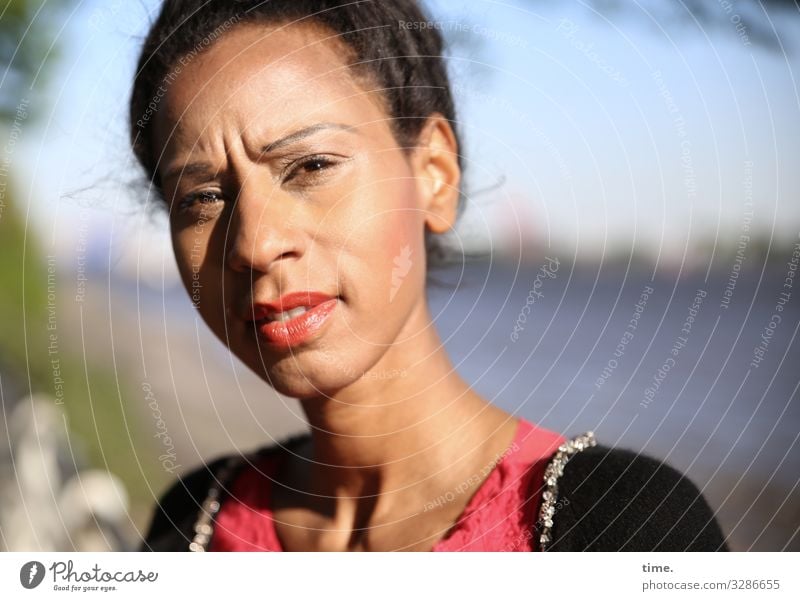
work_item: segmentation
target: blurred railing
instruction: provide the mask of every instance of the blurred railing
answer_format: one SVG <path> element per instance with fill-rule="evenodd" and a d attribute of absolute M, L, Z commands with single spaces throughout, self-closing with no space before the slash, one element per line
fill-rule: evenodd
<path fill-rule="evenodd" d="M 55 406 L 53 399 L 39 395 L 19 400 L 10 407 L 4 406 L 5 429 L 2 435 L 7 439 L 0 449 L 0 549 L 7 551 L 95 551 L 128 550 L 132 548 L 123 528 L 129 509 L 128 494 L 119 479 L 107 471 L 87 468 L 73 447 L 66 418 Z"/>

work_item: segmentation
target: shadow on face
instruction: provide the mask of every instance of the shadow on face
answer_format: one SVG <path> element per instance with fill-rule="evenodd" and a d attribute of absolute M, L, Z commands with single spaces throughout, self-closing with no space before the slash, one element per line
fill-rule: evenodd
<path fill-rule="evenodd" d="M 336 390 L 363 376 L 380 362 L 386 370 L 402 368 L 403 354 L 392 350 L 429 334 L 425 296 L 425 229 L 442 232 L 453 224 L 459 176 L 453 139 L 447 124 L 435 119 L 420 137 L 420 148 L 404 149 L 397 144 L 381 94 L 348 67 L 346 48 L 323 31 L 309 26 L 269 27 L 249 24 L 235 27 L 204 52 L 175 66 L 157 119 L 155 141 L 164 193 L 169 207 L 174 251 L 182 278 L 194 306 L 218 337 L 246 364 L 280 392 L 300 398 Z"/>

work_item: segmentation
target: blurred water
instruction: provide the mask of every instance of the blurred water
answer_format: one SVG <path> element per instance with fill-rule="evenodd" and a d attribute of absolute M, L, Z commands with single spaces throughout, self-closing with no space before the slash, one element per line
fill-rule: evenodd
<path fill-rule="evenodd" d="M 738 547 L 760 549 L 800 548 L 796 535 L 800 520 L 798 431 L 800 427 L 800 346 L 796 337 L 800 323 L 800 290 L 784 306 L 773 334 L 766 330 L 783 287 L 786 268 L 779 265 L 762 275 L 760 271 L 742 272 L 724 309 L 722 299 L 730 278 L 728 273 L 696 273 L 678 279 L 674 273 L 627 272 L 623 267 L 574 269 L 563 263 L 553 277 L 544 276 L 539 264 L 518 271 L 508 266 L 473 264 L 442 278 L 460 286 L 432 288 L 429 298 L 438 326 L 457 368 L 480 392 L 505 409 L 569 436 L 592 429 L 602 443 L 635 449 L 664 459 L 688 473 L 705 494 Z M 766 349 L 756 367 L 751 366 L 758 344 Z M 517 322 L 527 302 L 531 312 Z M 642 293 L 650 288 L 653 292 L 642 302 Z M 669 370 L 661 378 L 658 371 L 663 365 Z M 639 318 L 630 326 L 638 305 Z M 511 340 L 516 324 L 518 340 Z M 647 388 L 657 391 L 645 397 Z M 684 326 L 693 312 L 694 321 Z"/>
<path fill-rule="evenodd" d="M 429 298 L 436 323 L 457 370 L 482 394 L 508 411 L 570 436 L 592 429 L 603 444 L 634 449 L 663 459 L 689 475 L 709 500 L 734 548 L 760 550 L 799 549 L 800 499 L 798 488 L 800 409 L 800 352 L 797 335 L 800 324 L 800 289 L 783 307 L 781 318 L 756 368 L 750 366 L 773 313 L 786 276 L 785 266 L 741 272 L 726 308 L 721 307 L 729 277 L 728 272 L 690 273 L 628 271 L 623 267 L 575 267 L 565 263 L 549 273 L 536 263 L 518 270 L 506 264 L 471 263 L 434 274 L 444 285 L 430 287 Z M 232 361 L 190 308 L 184 290 L 175 288 L 163 293 L 118 282 L 114 284 L 117 312 L 127 305 L 120 322 L 153 328 L 142 336 L 144 356 L 160 358 L 148 361 L 148 379 L 159 392 L 163 412 L 178 411 L 167 420 L 184 466 L 228 449 L 262 444 L 278 432 L 302 427 L 294 400 L 271 401 L 262 382 Z M 683 330 L 699 292 L 704 293 L 687 332 Z M 661 379 L 658 371 L 672 357 L 668 372 Z M 658 387 L 648 399 L 644 391 Z M 653 289 L 643 302 L 642 292 Z"/>

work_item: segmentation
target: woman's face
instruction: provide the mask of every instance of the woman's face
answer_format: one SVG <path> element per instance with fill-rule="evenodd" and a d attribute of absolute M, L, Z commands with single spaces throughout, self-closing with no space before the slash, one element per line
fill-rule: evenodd
<path fill-rule="evenodd" d="M 393 344 L 419 335 L 416 317 L 425 314 L 425 227 L 440 231 L 453 222 L 457 192 L 448 206 L 432 206 L 441 186 L 423 153 L 405 154 L 398 146 L 378 95 L 366 91 L 345 66 L 342 49 L 322 39 L 326 34 L 297 26 L 282 30 L 247 25 L 234 28 L 201 54 L 184 58 L 167 78 L 157 118 L 155 143 L 161 155 L 159 170 L 170 211 L 173 245 L 181 276 L 195 306 L 216 335 L 245 363 L 281 392 L 299 399 L 335 391 L 377 367 L 396 367 L 384 357 Z"/>

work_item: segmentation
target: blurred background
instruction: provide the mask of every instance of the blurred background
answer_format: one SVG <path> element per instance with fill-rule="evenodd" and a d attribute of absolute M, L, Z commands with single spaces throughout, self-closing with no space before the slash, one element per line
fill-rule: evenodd
<path fill-rule="evenodd" d="M 800 446 L 800 274 L 800 97 L 798 91 L 800 9 L 794 1 L 668 0 L 558 2 L 427 1 L 432 24 L 445 34 L 466 159 L 466 213 L 448 243 L 450 265 L 437 270 L 429 294 L 438 326 L 459 372 L 485 396 L 509 411 L 570 436 L 592 429 L 602 442 L 651 454 L 688 473 L 713 506 L 734 550 L 800 550 Z M 178 280 L 164 216 L 156 212 L 127 145 L 127 103 L 138 48 L 159 4 L 156 0 L 9 0 L 0 11 L 0 434 L 0 548 L 8 550 L 135 549 L 157 498 L 176 476 L 221 453 L 257 448 L 305 427 L 296 402 L 279 396 L 233 359 L 200 320 Z"/>

